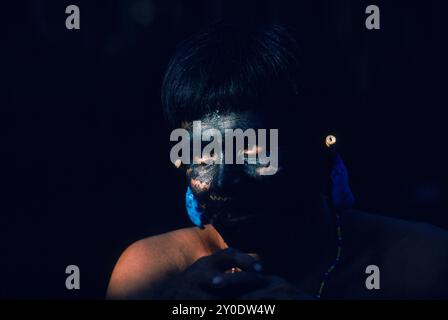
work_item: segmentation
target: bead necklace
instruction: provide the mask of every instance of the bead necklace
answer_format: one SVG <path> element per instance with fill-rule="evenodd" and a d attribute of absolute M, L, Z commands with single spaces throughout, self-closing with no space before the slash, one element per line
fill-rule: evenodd
<path fill-rule="evenodd" d="M 342 235 L 340 223 L 340 216 L 336 212 L 335 216 L 336 216 L 337 238 L 337 252 L 335 260 L 333 263 L 327 270 L 324 274 L 323 279 L 321 282 L 318 292 L 316 296 L 317 299 L 320 299 L 324 288 L 327 281 L 332 271 L 337 267 L 340 262 L 342 245 Z"/>

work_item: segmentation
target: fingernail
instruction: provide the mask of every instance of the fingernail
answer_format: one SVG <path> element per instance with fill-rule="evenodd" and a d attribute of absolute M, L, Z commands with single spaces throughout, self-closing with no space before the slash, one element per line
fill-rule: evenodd
<path fill-rule="evenodd" d="M 213 276 L 212 283 L 212 284 L 216 286 L 222 283 L 223 279 L 223 278 L 219 276 L 215 276 L 214 278 Z"/>
<path fill-rule="evenodd" d="M 261 264 L 257 262 L 255 262 L 253 266 L 253 269 L 257 272 L 261 272 L 263 268 Z"/>

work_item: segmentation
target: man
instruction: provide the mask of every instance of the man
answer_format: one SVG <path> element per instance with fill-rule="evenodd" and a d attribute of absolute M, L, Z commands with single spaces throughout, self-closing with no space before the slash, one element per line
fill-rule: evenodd
<path fill-rule="evenodd" d="M 191 163 L 175 163 L 187 176 L 186 197 L 187 211 L 195 226 L 140 240 L 126 249 L 115 266 L 108 288 L 108 297 L 115 299 L 209 299 L 224 298 L 247 299 L 357 299 L 448 298 L 448 233 L 436 227 L 378 216 L 352 210 L 353 201 L 346 170 L 341 158 L 334 150 L 335 137 L 319 131 L 307 116 L 306 106 L 301 105 L 300 69 L 297 60 L 297 45 L 286 29 L 278 25 L 252 26 L 218 24 L 194 36 L 182 44 L 170 62 L 162 87 L 162 99 L 167 117 L 173 126 L 193 133 L 194 121 L 200 121 L 201 128 L 216 130 L 224 134 L 229 129 L 277 129 L 279 134 L 278 148 L 279 166 L 274 174 L 262 174 L 267 165 L 260 163 L 228 164 L 202 157 Z M 254 145 L 231 151 L 244 157 L 266 151 L 264 146 Z M 366 272 L 372 268 L 377 274 L 371 280 Z M 225 152 L 212 156 L 223 160 L 228 148 Z"/>

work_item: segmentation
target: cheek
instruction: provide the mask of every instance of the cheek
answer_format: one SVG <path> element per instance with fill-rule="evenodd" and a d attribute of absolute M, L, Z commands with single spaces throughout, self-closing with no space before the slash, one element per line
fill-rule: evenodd
<path fill-rule="evenodd" d="M 244 167 L 244 174 L 250 178 L 258 178 L 260 176 L 258 172 L 259 167 L 255 165 L 248 165 Z"/>
<path fill-rule="evenodd" d="M 196 192 L 205 192 L 209 190 L 210 188 L 211 183 L 208 181 L 203 181 L 199 178 L 191 178 L 189 179 L 190 183 L 190 187 Z"/>
<path fill-rule="evenodd" d="M 192 190 L 196 193 L 201 193 L 209 191 L 209 190 L 211 186 L 212 180 L 210 172 L 206 171 L 196 168 L 190 168 L 186 171 L 188 182 Z"/>

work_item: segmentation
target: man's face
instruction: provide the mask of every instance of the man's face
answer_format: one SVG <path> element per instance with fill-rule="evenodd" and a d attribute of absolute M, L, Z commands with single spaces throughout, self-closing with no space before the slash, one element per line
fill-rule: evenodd
<path fill-rule="evenodd" d="M 249 222 L 254 218 L 265 213 L 266 209 L 273 200 L 273 191 L 269 184 L 276 179 L 276 174 L 270 175 L 265 174 L 269 166 L 258 158 L 262 154 L 270 154 L 273 150 L 265 150 L 272 146 L 269 142 L 261 146 L 257 135 L 257 144 L 245 143 L 239 146 L 235 142 L 231 147 L 226 143 L 225 134 L 230 130 L 240 129 L 244 132 L 248 129 L 254 129 L 256 133 L 261 128 L 268 130 L 272 128 L 263 127 L 264 122 L 254 113 L 247 112 L 235 113 L 219 113 L 215 112 L 206 115 L 200 119 L 201 132 L 211 129 L 219 130 L 222 136 L 222 150 L 216 150 L 210 155 L 203 155 L 193 163 L 186 166 L 187 181 L 199 204 L 200 209 L 204 212 L 210 223 L 217 222 L 225 226 L 240 225 L 245 222 Z M 234 160 L 239 154 L 244 160 L 244 164 L 228 164 L 225 160 L 228 151 L 232 152 Z M 186 123 L 184 127 L 188 130 L 193 138 L 194 132 L 192 123 Z M 202 150 L 208 142 L 202 142 Z M 251 156 L 256 160 L 249 160 Z M 222 163 L 218 163 L 221 157 Z"/>

